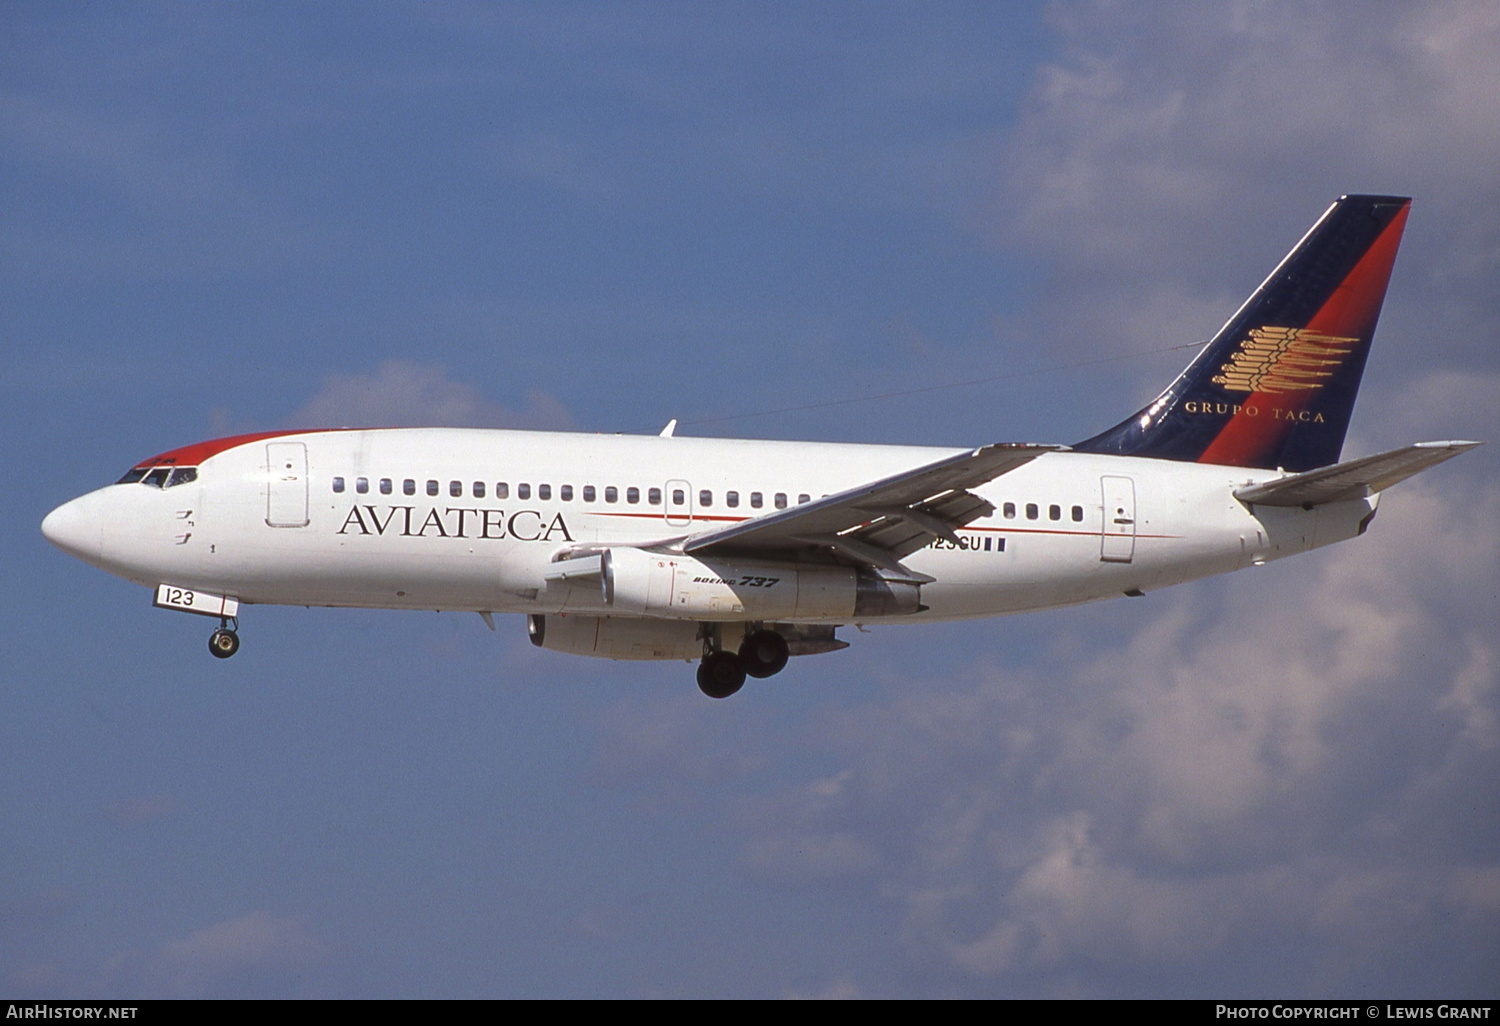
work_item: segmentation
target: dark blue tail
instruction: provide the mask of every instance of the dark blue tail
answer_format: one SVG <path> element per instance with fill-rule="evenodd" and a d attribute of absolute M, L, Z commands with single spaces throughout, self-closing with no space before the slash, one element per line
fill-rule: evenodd
<path fill-rule="evenodd" d="M 1338 461 L 1410 203 L 1407 197 L 1356 195 L 1339 199 L 1163 394 L 1142 410 L 1111 429 L 1075 445 L 1074 450 L 1301 472 Z"/>

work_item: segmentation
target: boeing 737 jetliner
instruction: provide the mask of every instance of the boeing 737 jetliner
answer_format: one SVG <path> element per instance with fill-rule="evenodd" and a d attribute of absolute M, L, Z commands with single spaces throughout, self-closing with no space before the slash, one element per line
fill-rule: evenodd
<path fill-rule="evenodd" d="M 197 443 L 142 460 L 116 483 L 59 506 L 41 524 L 52 544 L 100 568 L 153 589 L 157 606 L 218 618 L 208 648 L 220 659 L 235 654 L 240 606 L 261 603 L 478 612 L 493 629 L 492 613 L 523 613 L 533 644 L 562 652 L 615 659 L 697 660 L 699 687 L 720 699 L 783 669 L 790 657 L 842 650 L 839 626 L 987 617 L 1126 596 L 1251 566 L 1364 534 L 1385 488 L 1480 443 L 1426 442 L 1346 462 L 1338 461 L 1410 203 L 1404 197 L 1356 195 L 1337 200 L 1176 380 L 1152 402 L 1114 427 L 1071 446 L 1005 443 L 958 449 L 674 437 L 672 424 L 658 436 L 609 436 L 492 430 L 386 428 L 266 432 Z"/>

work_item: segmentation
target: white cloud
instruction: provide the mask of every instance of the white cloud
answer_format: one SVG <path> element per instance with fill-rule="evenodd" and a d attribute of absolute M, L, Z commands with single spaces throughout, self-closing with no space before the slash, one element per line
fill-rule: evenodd
<path fill-rule="evenodd" d="M 1418 197 L 1406 248 L 1420 251 L 1422 264 L 1400 272 L 1421 284 L 1404 301 L 1421 303 L 1425 328 L 1451 319 L 1453 301 L 1493 311 L 1496 275 L 1500 270 L 1500 231 L 1492 218 L 1475 215 L 1500 203 L 1500 13 L 1486 3 L 1378 4 L 1353 13 L 1345 5 L 1268 2 L 1230 5 L 1089 3 L 1054 8 L 1066 56 L 1042 71 L 1027 114 L 1008 143 L 1002 239 L 1050 259 L 1054 288 L 1037 313 L 1056 345 L 1123 351 L 1148 345 L 1179 321 L 1193 316 L 1202 296 L 1220 300 L 1215 329 L 1330 201 L 1343 192 L 1405 192 Z M 1127 314 L 1155 308 L 1155 327 L 1135 328 Z M 1100 330 L 1100 322 L 1122 325 L 1122 330 Z"/>
<path fill-rule="evenodd" d="M 448 378 L 446 368 L 390 359 L 381 363 L 374 374 L 340 374 L 327 377 L 323 389 L 287 420 L 300 427 L 387 426 L 437 426 L 515 428 L 564 431 L 575 427 L 570 414 L 555 397 L 535 389 L 529 391 L 526 408 L 513 409 L 488 399 L 474 386 Z"/>
<path fill-rule="evenodd" d="M 1465 372 L 1438 369 L 1394 386 L 1386 394 L 1362 395 L 1361 403 L 1379 412 L 1380 426 L 1369 428 L 1392 447 L 1414 439 L 1463 439 L 1500 441 L 1500 370 Z"/>
<path fill-rule="evenodd" d="M 206 927 L 179 940 L 171 941 L 152 952 L 128 952 L 114 957 L 106 967 L 103 988 L 112 993 L 137 993 L 173 998 L 245 997 L 296 994 L 310 996 L 311 977 L 328 961 L 330 948 L 310 933 L 301 919 L 274 916 L 263 909 Z"/>

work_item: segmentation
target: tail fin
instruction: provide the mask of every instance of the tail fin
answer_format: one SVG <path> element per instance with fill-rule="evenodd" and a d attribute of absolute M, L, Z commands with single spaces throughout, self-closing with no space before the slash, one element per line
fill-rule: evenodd
<path fill-rule="evenodd" d="M 1127 421 L 1072 447 L 1080 451 L 1293 471 L 1307 470 L 1337 463 L 1411 201 L 1407 197 L 1357 195 L 1340 197 L 1168 389 Z"/>

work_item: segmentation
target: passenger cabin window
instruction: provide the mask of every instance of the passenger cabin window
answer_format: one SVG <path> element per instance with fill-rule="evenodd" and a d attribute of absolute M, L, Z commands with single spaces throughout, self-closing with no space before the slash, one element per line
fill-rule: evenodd
<path fill-rule="evenodd" d="M 386 495 L 390 495 L 392 492 L 392 480 L 387 478 L 381 478 L 379 484 L 379 489 L 381 494 Z"/>
<path fill-rule="evenodd" d="M 582 495 L 583 501 L 591 503 L 596 501 L 596 488 L 592 485 L 585 485 L 582 490 Z"/>
<path fill-rule="evenodd" d="M 655 487 L 648 489 L 648 503 L 653 506 L 660 506 L 662 503 L 662 489 Z"/>
<path fill-rule="evenodd" d="M 739 505 L 739 493 L 736 491 L 728 491 L 725 496 L 726 504 L 729 508 L 737 508 Z"/>
<path fill-rule="evenodd" d="M 426 483 L 426 493 L 430 496 L 437 496 L 439 493 L 439 481 L 430 479 Z"/>
<path fill-rule="evenodd" d="M 1056 504 L 1049 505 L 1049 518 L 1053 521 L 1057 521 L 1061 520 L 1061 507 Z"/>
<path fill-rule="evenodd" d="M 529 500 L 531 496 L 531 487 L 529 483 L 519 483 L 517 486 L 517 498 L 523 500 Z"/>
<path fill-rule="evenodd" d="M 1083 521 L 1084 515 L 1083 507 L 1077 505 L 1071 506 L 1071 517 L 1073 521 L 1081 523 Z"/>
<path fill-rule="evenodd" d="M 574 494 L 573 486 L 569 484 L 560 486 L 559 493 L 561 501 L 569 502 L 573 500 Z"/>
<path fill-rule="evenodd" d="M 685 492 L 681 489 L 674 489 L 672 493 L 672 502 L 673 506 L 681 506 L 685 505 Z"/>
<path fill-rule="evenodd" d="M 618 502 L 618 490 L 616 486 L 606 486 L 605 491 L 605 502 L 612 504 Z"/>
<path fill-rule="evenodd" d="M 787 506 L 787 497 L 785 493 L 781 493 L 777 492 L 774 497 L 774 504 L 776 509 L 785 509 Z"/>
<path fill-rule="evenodd" d="M 1017 510 L 1015 502 L 1005 502 L 1003 505 L 1003 516 L 1007 519 L 1015 519 Z"/>
<path fill-rule="evenodd" d="M 486 494 L 486 483 L 482 481 L 473 481 L 471 486 L 472 490 L 472 497 L 479 499 L 483 499 Z"/>
<path fill-rule="evenodd" d="M 758 509 L 763 507 L 763 494 L 757 491 L 750 494 L 750 507 Z"/>
<path fill-rule="evenodd" d="M 712 490 L 700 490 L 699 497 L 699 505 L 705 507 L 710 507 L 713 503 Z"/>
<path fill-rule="evenodd" d="M 632 486 L 627 488 L 626 495 L 626 501 L 630 504 L 638 504 L 640 500 L 640 491 L 638 487 Z"/>
<path fill-rule="evenodd" d="M 404 479 L 402 487 L 403 494 L 407 496 L 413 496 L 416 492 L 416 482 L 412 479 Z"/>
<path fill-rule="evenodd" d="M 1026 518 L 1029 520 L 1037 520 L 1039 517 L 1039 508 L 1037 504 L 1033 503 L 1028 503 L 1026 506 Z"/>
<path fill-rule="evenodd" d="M 551 488 L 550 484 L 540 484 L 537 488 L 538 500 L 551 500 Z"/>
<path fill-rule="evenodd" d="M 509 498 L 509 487 L 507 482 L 497 482 L 495 486 L 494 493 L 495 499 L 503 500 Z"/>
<path fill-rule="evenodd" d="M 457 480 L 451 480 L 449 484 L 449 493 L 450 497 L 458 498 L 463 496 L 464 491 L 462 482 Z"/>
<path fill-rule="evenodd" d="M 355 489 L 358 494 L 367 494 L 369 490 L 369 482 L 367 477 L 357 477 L 355 484 Z"/>
<path fill-rule="evenodd" d="M 799 505 L 810 501 L 810 495 L 806 493 L 801 493 L 803 494 L 799 494 L 797 501 Z"/>
<path fill-rule="evenodd" d="M 332 480 L 332 489 L 334 493 L 339 494 L 344 492 L 345 488 L 345 479 L 341 476 L 335 476 Z"/>

